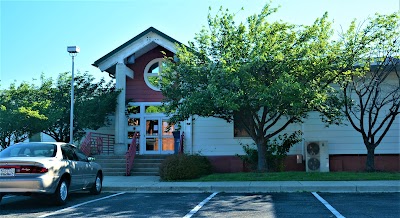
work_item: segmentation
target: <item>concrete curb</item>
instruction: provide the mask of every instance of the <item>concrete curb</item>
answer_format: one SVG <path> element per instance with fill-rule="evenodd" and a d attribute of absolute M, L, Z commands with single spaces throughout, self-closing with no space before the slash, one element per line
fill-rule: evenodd
<path fill-rule="evenodd" d="M 337 181 L 333 182 L 327 181 L 291 181 L 269 182 L 254 181 L 250 182 L 151 182 L 124 182 L 118 183 L 116 182 L 103 184 L 103 192 L 114 192 L 121 191 L 141 193 L 210 193 L 215 192 L 238 193 L 280 193 L 303 192 L 315 192 L 338 193 L 368 193 L 375 192 L 379 193 L 386 192 L 391 192 L 396 193 L 400 192 L 400 181 Z"/>

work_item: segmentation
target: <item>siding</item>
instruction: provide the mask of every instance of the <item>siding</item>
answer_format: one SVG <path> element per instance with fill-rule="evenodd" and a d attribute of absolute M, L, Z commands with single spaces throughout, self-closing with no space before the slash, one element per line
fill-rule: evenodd
<path fill-rule="evenodd" d="M 330 154 L 366 154 L 367 152 L 360 133 L 354 130 L 350 124 L 338 126 L 333 125 L 327 128 L 320 120 L 317 113 L 310 113 L 308 120 L 304 124 L 304 137 L 306 141 L 320 141 L 318 140 L 328 141 L 329 151 Z M 378 154 L 396 154 L 400 153 L 399 142 L 399 119 L 396 119 L 386 136 L 381 143 L 376 149 L 375 152 Z"/>
<path fill-rule="evenodd" d="M 338 154 L 366 154 L 366 149 L 363 143 L 360 133 L 356 132 L 350 125 L 333 126 L 327 127 L 321 122 L 317 113 L 310 113 L 309 117 L 305 123 L 290 125 L 282 134 L 286 132 L 289 133 L 298 130 L 303 130 L 303 137 L 304 141 L 293 146 L 288 154 L 304 154 L 304 142 L 309 141 L 327 141 L 329 148 L 329 154 L 333 155 Z M 211 156 L 243 154 L 242 144 L 254 144 L 250 138 L 243 138 L 239 139 L 233 137 L 233 123 L 228 123 L 222 119 L 197 117 L 193 123 L 193 152 Z M 397 119 L 382 142 L 376 149 L 376 154 L 400 154 L 399 131 L 399 119 Z"/>
<path fill-rule="evenodd" d="M 209 118 L 197 117 L 193 123 L 193 152 L 199 154 L 212 156 L 244 154 L 243 150 L 242 145 L 254 145 L 252 138 L 233 138 L 233 123 L 228 123 L 222 119 L 214 118 Z M 291 147 L 290 153 L 297 154 L 302 153 L 302 144 L 300 143 Z M 300 129 L 300 125 L 292 125 L 287 128 L 282 134 L 286 132 L 290 133 L 299 129 Z"/>
<path fill-rule="evenodd" d="M 208 118 L 196 117 L 194 122 L 192 123 L 193 127 L 193 153 L 197 153 L 202 155 L 213 156 L 230 155 L 243 154 L 243 150 L 241 144 L 252 143 L 252 140 L 245 139 L 237 140 L 233 138 L 233 124 L 225 121 L 221 119 L 213 118 Z"/>
<path fill-rule="evenodd" d="M 163 58 L 164 56 L 160 51 L 165 51 L 169 57 L 174 55 L 171 52 L 160 46 L 158 46 L 152 50 L 136 59 L 134 64 L 126 65 L 131 69 L 132 69 L 134 73 L 134 79 L 127 78 L 126 83 L 126 99 L 128 100 L 132 99 L 135 102 L 160 102 L 163 98 L 163 97 L 160 91 L 155 91 L 148 87 L 144 80 L 144 70 L 147 64 L 151 61 L 157 58 Z"/>

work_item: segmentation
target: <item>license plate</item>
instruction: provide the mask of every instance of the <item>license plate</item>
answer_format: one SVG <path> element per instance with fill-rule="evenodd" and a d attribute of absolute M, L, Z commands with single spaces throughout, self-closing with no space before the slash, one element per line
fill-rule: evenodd
<path fill-rule="evenodd" d="M 0 168 L 0 177 L 6 177 L 15 176 L 15 168 Z"/>

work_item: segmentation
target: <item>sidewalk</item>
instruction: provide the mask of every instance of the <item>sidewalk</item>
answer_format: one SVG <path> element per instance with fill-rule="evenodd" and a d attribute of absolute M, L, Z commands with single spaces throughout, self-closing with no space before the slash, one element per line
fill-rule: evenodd
<path fill-rule="evenodd" d="M 126 191 L 127 192 L 154 193 L 200 193 L 205 192 L 250 193 L 290 192 L 324 192 L 341 193 L 346 192 L 350 193 L 365 192 L 400 192 L 400 181 L 271 181 L 221 182 L 160 182 L 158 176 L 105 176 L 103 183 L 103 191 L 108 192 Z"/>

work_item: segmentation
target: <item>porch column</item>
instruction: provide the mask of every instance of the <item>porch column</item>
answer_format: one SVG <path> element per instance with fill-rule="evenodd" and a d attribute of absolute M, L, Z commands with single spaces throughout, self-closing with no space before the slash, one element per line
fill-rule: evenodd
<path fill-rule="evenodd" d="M 133 79 L 133 71 L 129 68 L 123 63 L 116 63 L 116 71 L 115 75 L 116 79 L 116 88 L 122 91 L 121 92 L 118 97 L 117 101 L 117 105 L 115 115 L 115 137 L 114 154 L 118 155 L 122 155 L 126 153 L 127 149 L 127 142 L 126 144 L 127 136 L 127 128 L 126 130 L 127 122 L 127 118 L 125 114 L 125 110 L 126 88 L 126 77 L 128 76 Z"/>

